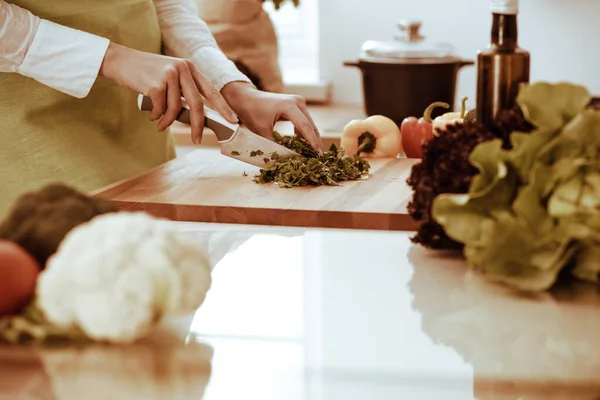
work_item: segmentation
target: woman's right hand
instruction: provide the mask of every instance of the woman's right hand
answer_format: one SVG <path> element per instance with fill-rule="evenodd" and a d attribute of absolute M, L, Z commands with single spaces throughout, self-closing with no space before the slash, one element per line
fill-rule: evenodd
<path fill-rule="evenodd" d="M 150 97 L 153 103 L 153 109 L 149 117 L 153 121 L 161 119 L 158 125 L 158 130 L 162 132 L 173 123 L 181 110 L 183 96 L 190 110 L 190 116 L 192 131 L 192 139 L 196 144 L 201 140 L 204 124 L 204 103 L 201 95 L 208 99 L 220 114 L 231 123 L 239 123 L 238 118 L 217 89 L 213 87 L 197 69 L 191 61 L 138 51 L 111 42 L 107 51 L 99 73 L 100 75 L 134 91 Z"/>

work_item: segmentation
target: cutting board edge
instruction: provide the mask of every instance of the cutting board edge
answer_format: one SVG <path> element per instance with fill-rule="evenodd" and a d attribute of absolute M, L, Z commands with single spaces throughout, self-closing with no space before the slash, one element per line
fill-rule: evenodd
<path fill-rule="evenodd" d="M 414 221 L 408 214 L 396 214 L 365 212 L 353 212 L 350 216 L 347 212 L 331 210 L 294 210 L 293 219 L 287 213 L 291 210 L 270 208 L 226 206 L 177 205 L 157 202 L 133 202 L 113 200 L 114 204 L 122 211 L 144 211 L 158 218 L 164 218 L 172 221 L 187 222 L 254 225 L 292 227 L 341 229 L 362 230 L 407 231 L 411 232 L 418 230 L 418 222 Z"/>

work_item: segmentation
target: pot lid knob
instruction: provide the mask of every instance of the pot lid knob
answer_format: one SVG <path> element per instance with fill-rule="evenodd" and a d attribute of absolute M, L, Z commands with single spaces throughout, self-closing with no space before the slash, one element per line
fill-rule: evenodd
<path fill-rule="evenodd" d="M 424 40 L 424 36 L 421 35 L 420 30 L 422 25 L 422 21 L 416 20 L 411 20 L 403 19 L 398 22 L 397 26 L 400 32 L 400 34 L 396 36 L 397 40 L 414 42 Z"/>

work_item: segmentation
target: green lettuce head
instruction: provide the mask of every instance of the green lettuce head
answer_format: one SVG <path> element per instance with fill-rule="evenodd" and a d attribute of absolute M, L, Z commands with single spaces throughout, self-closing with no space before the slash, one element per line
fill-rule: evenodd
<path fill-rule="evenodd" d="M 512 150 L 503 150 L 499 140 L 482 143 L 473 150 L 469 160 L 480 172 L 473 180 L 467 195 L 445 194 L 436 197 L 432 207 L 432 215 L 451 238 L 465 244 L 464 255 L 470 265 L 492 280 L 499 281 L 522 291 L 543 291 L 551 287 L 563 269 L 569 267 L 572 274 L 579 278 L 597 283 L 600 269 L 593 255 L 600 254 L 600 111 L 587 109 L 592 96 L 581 86 L 565 83 L 552 84 L 541 82 L 524 87 L 520 92 L 517 101 L 527 119 L 536 129 L 530 134 L 515 132 L 511 134 Z"/>

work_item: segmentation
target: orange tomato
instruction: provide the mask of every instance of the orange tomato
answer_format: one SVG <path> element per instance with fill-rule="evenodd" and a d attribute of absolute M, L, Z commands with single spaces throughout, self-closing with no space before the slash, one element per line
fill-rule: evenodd
<path fill-rule="evenodd" d="M 0 240 L 0 316 L 18 313 L 31 299 L 34 294 L 38 275 L 40 271 L 39 265 L 30 254 L 14 242 L 5 240 Z"/>

